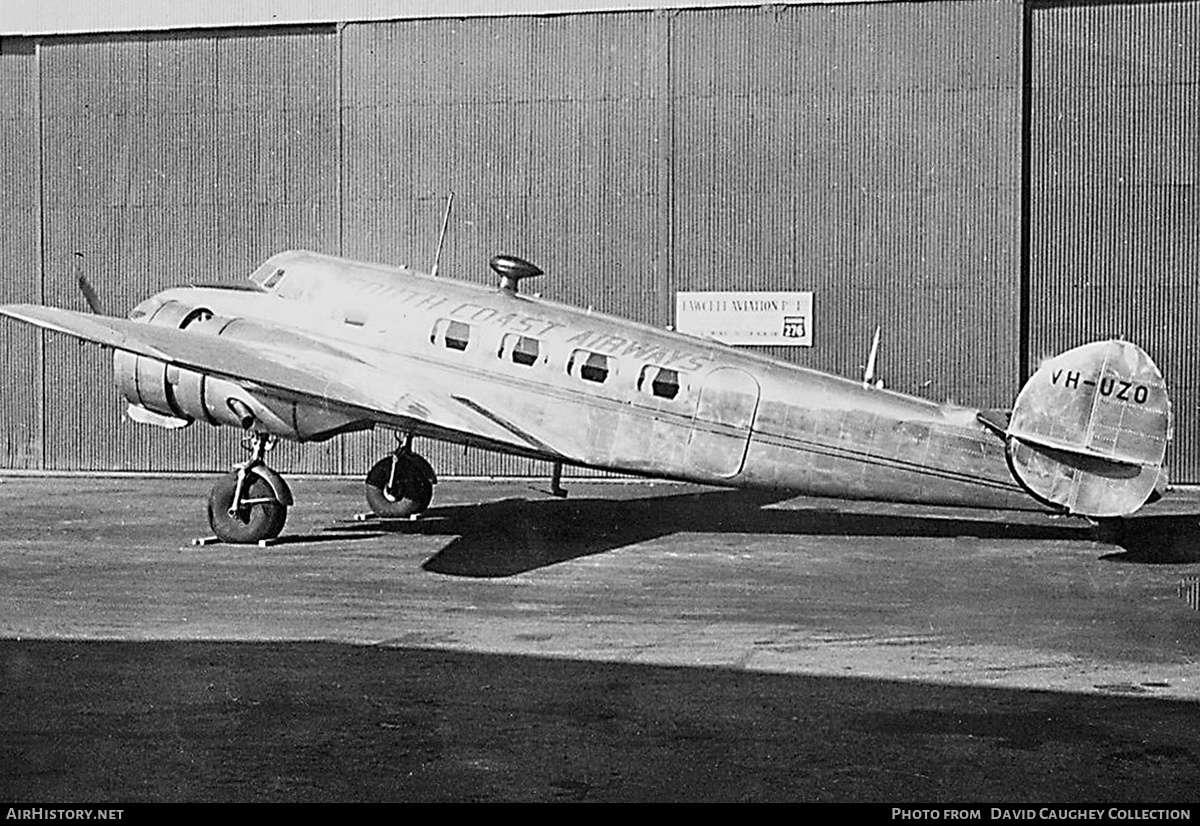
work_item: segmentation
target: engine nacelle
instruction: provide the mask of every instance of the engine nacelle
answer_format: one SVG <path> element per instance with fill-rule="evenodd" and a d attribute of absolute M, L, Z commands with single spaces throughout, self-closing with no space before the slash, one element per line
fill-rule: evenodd
<path fill-rule="evenodd" d="M 271 434 L 296 441 L 320 441 L 341 433 L 370 427 L 370 423 L 316 405 L 298 403 L 260 392 L 252 393 L 228 380 L 166 364 L 156 359 L 117 350 L 114 354 L 114 380 L 129 404 L 165 418 L 161 423 L 152 416 L 134 416 L 138 420 L 179 428 L 200 420 L 214 426 L 224 425 Z M 177 301 L 166 301 L 146 312 L 144 303 L 130 316 L 150 324 L 188 330 L 189 334 L 227 337 L 252 346 L 256 342 L 286 345 L 291 335 L 285 331 L 269 329 L 250 321 L 216 316 L 207 308 L 187 305 Z"/>

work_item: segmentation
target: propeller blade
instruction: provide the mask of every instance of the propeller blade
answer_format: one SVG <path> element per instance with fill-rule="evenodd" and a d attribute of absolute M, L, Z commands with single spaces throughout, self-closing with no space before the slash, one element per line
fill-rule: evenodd
<path fill-rule="evenodd" d="M 99 297 L 97 293 L 85 276 L 81 274 L 78 280 L 79 286 L 89 307 L 94 314 L 101 315 L 107 315 L 104 310 Z"/>
<path fill-rule="evenodd" d="M 101 301 L 97 292 L 83 273 L 82 268 L 82 262 L 83 254 L 79 252 L 74 253 L 76 260 L 76 268 L 78 285 L 89 307 L 94 314 L 99 315 L 107 315 L 102 305 Z"/>

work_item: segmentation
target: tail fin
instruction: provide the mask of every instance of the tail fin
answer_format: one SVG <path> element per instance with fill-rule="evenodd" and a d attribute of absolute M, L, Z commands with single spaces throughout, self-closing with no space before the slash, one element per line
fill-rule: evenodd
<path fill-rule="evenodd" d="M 1167 484 L 1163 458 L 1172 433 L 1171 408 L 1163 376 L 1147 354 L 1131 342 L 1115 341 L 1094 342 L 1068 351 L 1044 363 L 1018 394 L 1007 430 L 1007 454 L 1011 472 L 1033 497 L 1072 513 L 1095 517 L 1123 516 L 1135 512 Z"/>

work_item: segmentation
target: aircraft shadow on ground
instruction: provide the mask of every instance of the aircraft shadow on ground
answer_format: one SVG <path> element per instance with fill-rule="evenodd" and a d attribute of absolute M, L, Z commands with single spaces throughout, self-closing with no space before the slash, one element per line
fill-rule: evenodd
<path fill-rule="evenodd" d="M 1118 545 L 1123 551 L 1104 558 L 1145 564 L 1200 561 L 1200 550 L 1187 557 L 1188 543 L 1178 523 L 1191 519 L 1191 546 L 1200 547 L 1200 521 L 1195 517 L 1145 517 L 1097 526 L 1073 518 L 1054 523 L 1043 520 L 1005 521 L 1004 515 L 980 511 L 978 518 L 923 514 L 888 514 L 839 511 L 829 507 L 765 508 L 793 497 L 779 493 L 719 490 L 682 493 L 633 499 L 586 498 L 565 500 L 512 498 L 488 503 L 434 507 L 419 521 L 373 520 L 356 529 L 363 534 L 398 533 L 432 536 L 449 535 L 455 538 L 422 566 L 430 572 L 467 577 L 504 577 L 678 533 L 741 533 L 753 535 L 920 537 L 937 538 L 974 537 L 986 539 L 1099 541 Z M 339 525 L 342 534 L 356 530 Z"/>
<path fill-rule="evenodd" d="M 1096 531 L 1098 540 L 1111 542 L 1122 550 L 1103 556 L 1106 561 L 1158 565 L 1185 564 L 1200 562 L 1200 515 L 1193 514 L 1175 515 L 1141 515 L 1099 526 Z"/>

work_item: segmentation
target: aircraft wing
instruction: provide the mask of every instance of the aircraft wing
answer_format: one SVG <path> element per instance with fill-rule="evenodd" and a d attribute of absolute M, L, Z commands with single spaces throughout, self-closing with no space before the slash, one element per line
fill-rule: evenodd
<path fill-rule="evenodd" d="M 429 389 L 438 383 L 418 368 L 399 378 L 352 354 L 318 340 L 292 334 L 287 346 L 239 340 L 39 305 L 0 305 L 0 314 L 107 347 L 149 357 L 174 366 L 227 379 L 252 390 L 262 389 L 280 396 L 342 409 L 366 419 L 421 431 L 437 430 L 468 434 L 493 443 L 514 445 L 526 452 L 554 455 L 554 450 L 488 411 Z"/>
<path fill-rule="evenodd" d="M 244 383 L 248 381 L 261 386 L 360 407 L 369 407 L 372 401 L 368 396 L 317 369 L 300 369 L 294 362 L 304 363 L 305 353 L 293 354 L 286 361 L 277 353 L 267 353 L 259 346 L 213 336 L 192 334 L 179 330 L 111 317 L 93 315 L 38 305 L 0 305 L 0 314 L 107 347 L 153 358 L 182 368 L 195 370 Z"/>

